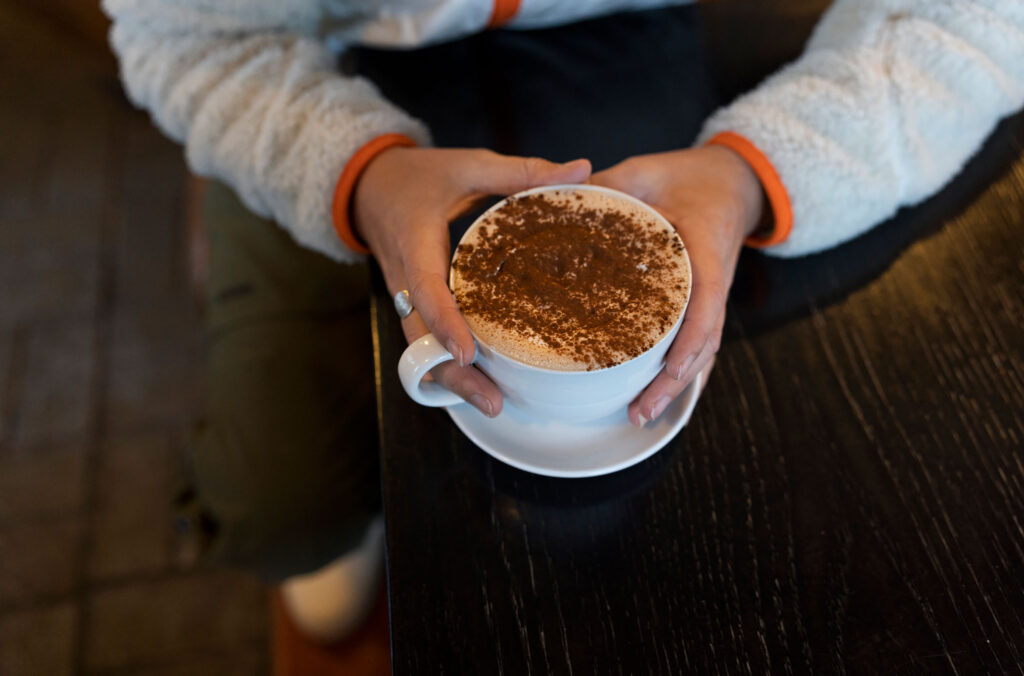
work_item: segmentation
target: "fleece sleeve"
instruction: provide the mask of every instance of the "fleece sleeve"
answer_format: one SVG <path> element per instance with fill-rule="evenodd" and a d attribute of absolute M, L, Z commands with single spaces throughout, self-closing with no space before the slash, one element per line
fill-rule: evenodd
<path fill-rule="evenodd" d="M 793 225 L 787 240 L 765 250 L 778 256 L 799 256 L 832 247 L 854 237 L 894 214 L 900 206 L 916 204 L 934 193 L 955 176 L 1000 120 L 1024 105 L 1024 0 L 836 0 L 818 25 L 802 57 L 708 119 L 698 142 L 729 132 L 746 139 L 768 159 L 788 193 Z"/>
<path fill-rule="evenodd" d="M 185 144 L 188 163 L 196 173 L 226 181 L 254 213 L 275 219 L 301 244 L 341 261 L 356 261 L 360 256 L 344 245 L 335 232 L 331 211 L 333 194 L 346 163 L 361 148 L 383 134 L 402 134 L 419 143 L 430 142 L 424 126 L 384 100 L 372 84 L 362 79 L 342 77 L 335 71 L 332 54 L 316 36 L 321 17 L 320 0 L 221 0 L 103 0 L 104 9 L 112 19 L 111 42 L 118 57 L 125 88 L 133 103 L 148 110 L 164 133 Z"/>

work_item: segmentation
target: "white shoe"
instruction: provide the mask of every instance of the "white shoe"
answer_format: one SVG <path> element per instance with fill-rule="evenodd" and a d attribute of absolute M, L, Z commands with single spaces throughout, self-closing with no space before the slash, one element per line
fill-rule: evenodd
<path fill-rule="evenodd" d="M 324 567 L 311 573 L 289 578 L 282 583 L 281 591 L 284 604 L 296 626 L 310 639 L 325 644 L 336 642 L 350 635 L 363 624 L 376 600 L 380 582 L 380 573 L 384 550 L 384 524 L 382 516 L 378 516 L 370 525 L 361 544 L 355 549 Z"/>

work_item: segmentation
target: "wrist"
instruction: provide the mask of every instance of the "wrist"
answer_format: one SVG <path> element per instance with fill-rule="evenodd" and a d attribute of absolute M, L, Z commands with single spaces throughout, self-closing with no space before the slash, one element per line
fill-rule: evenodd
<path fill-rule="evenodd" d="M 729 179 L 727 183 L 733 188 L 741 214 L 738 220 L 743 238 L 748 238 L 765 226 L 766 204 L 767 198 L 764 188 L 757 174 L 740 154 L 725 146 L 708 146 L 707 150 L 712 151 L 721 156 L 723 162 L 728 168 Z"/>
<path fill-rule="evenodd" d="M 727 149 L 740 158 L 754 174 L 761 187 L 760 198 L 762 217 L 753 223 L 753 229 L 746 239 L 747 245 L 759 248 L 775 246 L 786 241 L 793 227 L 793 212 L 788 192 L 771 162 L 756 145 L 744 137 L 733 132 L 720 132 L 708 140 L 705 147 L 719 147 Z"/>
<path fill-rule="evenodd" d="M 373 223 L 377 205 L 388 199 L 387 191 L 396 189 L 395 182 L 387 177 L 393 176 L 390 168 L 397 161 L 401 162 L 400 157 L 412 148 L 396 145 L 381 149 L 365 164 L 353 187 L 349 213 L 353 232 L 364 242 L 371 243 L 373 238 Z"/>
<path fill-rule="evenodd" d="M 367 169 L 379 155 L 395 147 L 416 145 L 414 141 L 402 134 L 384 134 L 373 139 L 358 149 L 348 161 L 336 185 L 331 213 L 336 232 L 345 245 L 357 253 L 369 254 L 370 250 L 362 233 L 358 232 L 355 227 L 355 214 L 356 188 L 362 180 Z"/>

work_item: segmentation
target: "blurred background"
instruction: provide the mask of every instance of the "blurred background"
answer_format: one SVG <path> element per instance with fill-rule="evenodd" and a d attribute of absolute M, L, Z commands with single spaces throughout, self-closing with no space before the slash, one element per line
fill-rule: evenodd
<path fill-rule="evenodd" d="M 371 633 L 317 667 L 294 665 L 295 640 L 264 585 L 247 574 L 197 567 L 194 554 L 172 528 L 172 502 L 180 472 L 180 451 L 202 409 L 203 340 L 201 312 L 189 270 L 201 278 L 201 237 L 188 206 L 202 184 L 188 176 L 180 149 L 165 138 L 124 98 L 106 39 L 107 21 L 94 0 L 0 0 L 0 369 L 0 674 L 209 674 L 318 673 L 378 673 L 387 660 L 383 610 Z"/>

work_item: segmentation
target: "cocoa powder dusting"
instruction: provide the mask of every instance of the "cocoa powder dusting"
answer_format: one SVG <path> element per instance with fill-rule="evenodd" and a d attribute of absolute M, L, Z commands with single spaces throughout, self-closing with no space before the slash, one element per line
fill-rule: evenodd
<path fill-rule="evenodd" d="M 578 370 L 610 367 L 644 353 L 669 331 L 684 307 L 689 291 L 689 277 L 681 240 L 661 224 L 637 210 L 625 207 L 617 208 L 611 199 L 596 208 L 578 193 L 534 194 L 510 201 L 478 228 L 477 236 L 457 247 L 454 263 L 456 301 L 472 327 L 485 326 L 572 362 Z"/>

